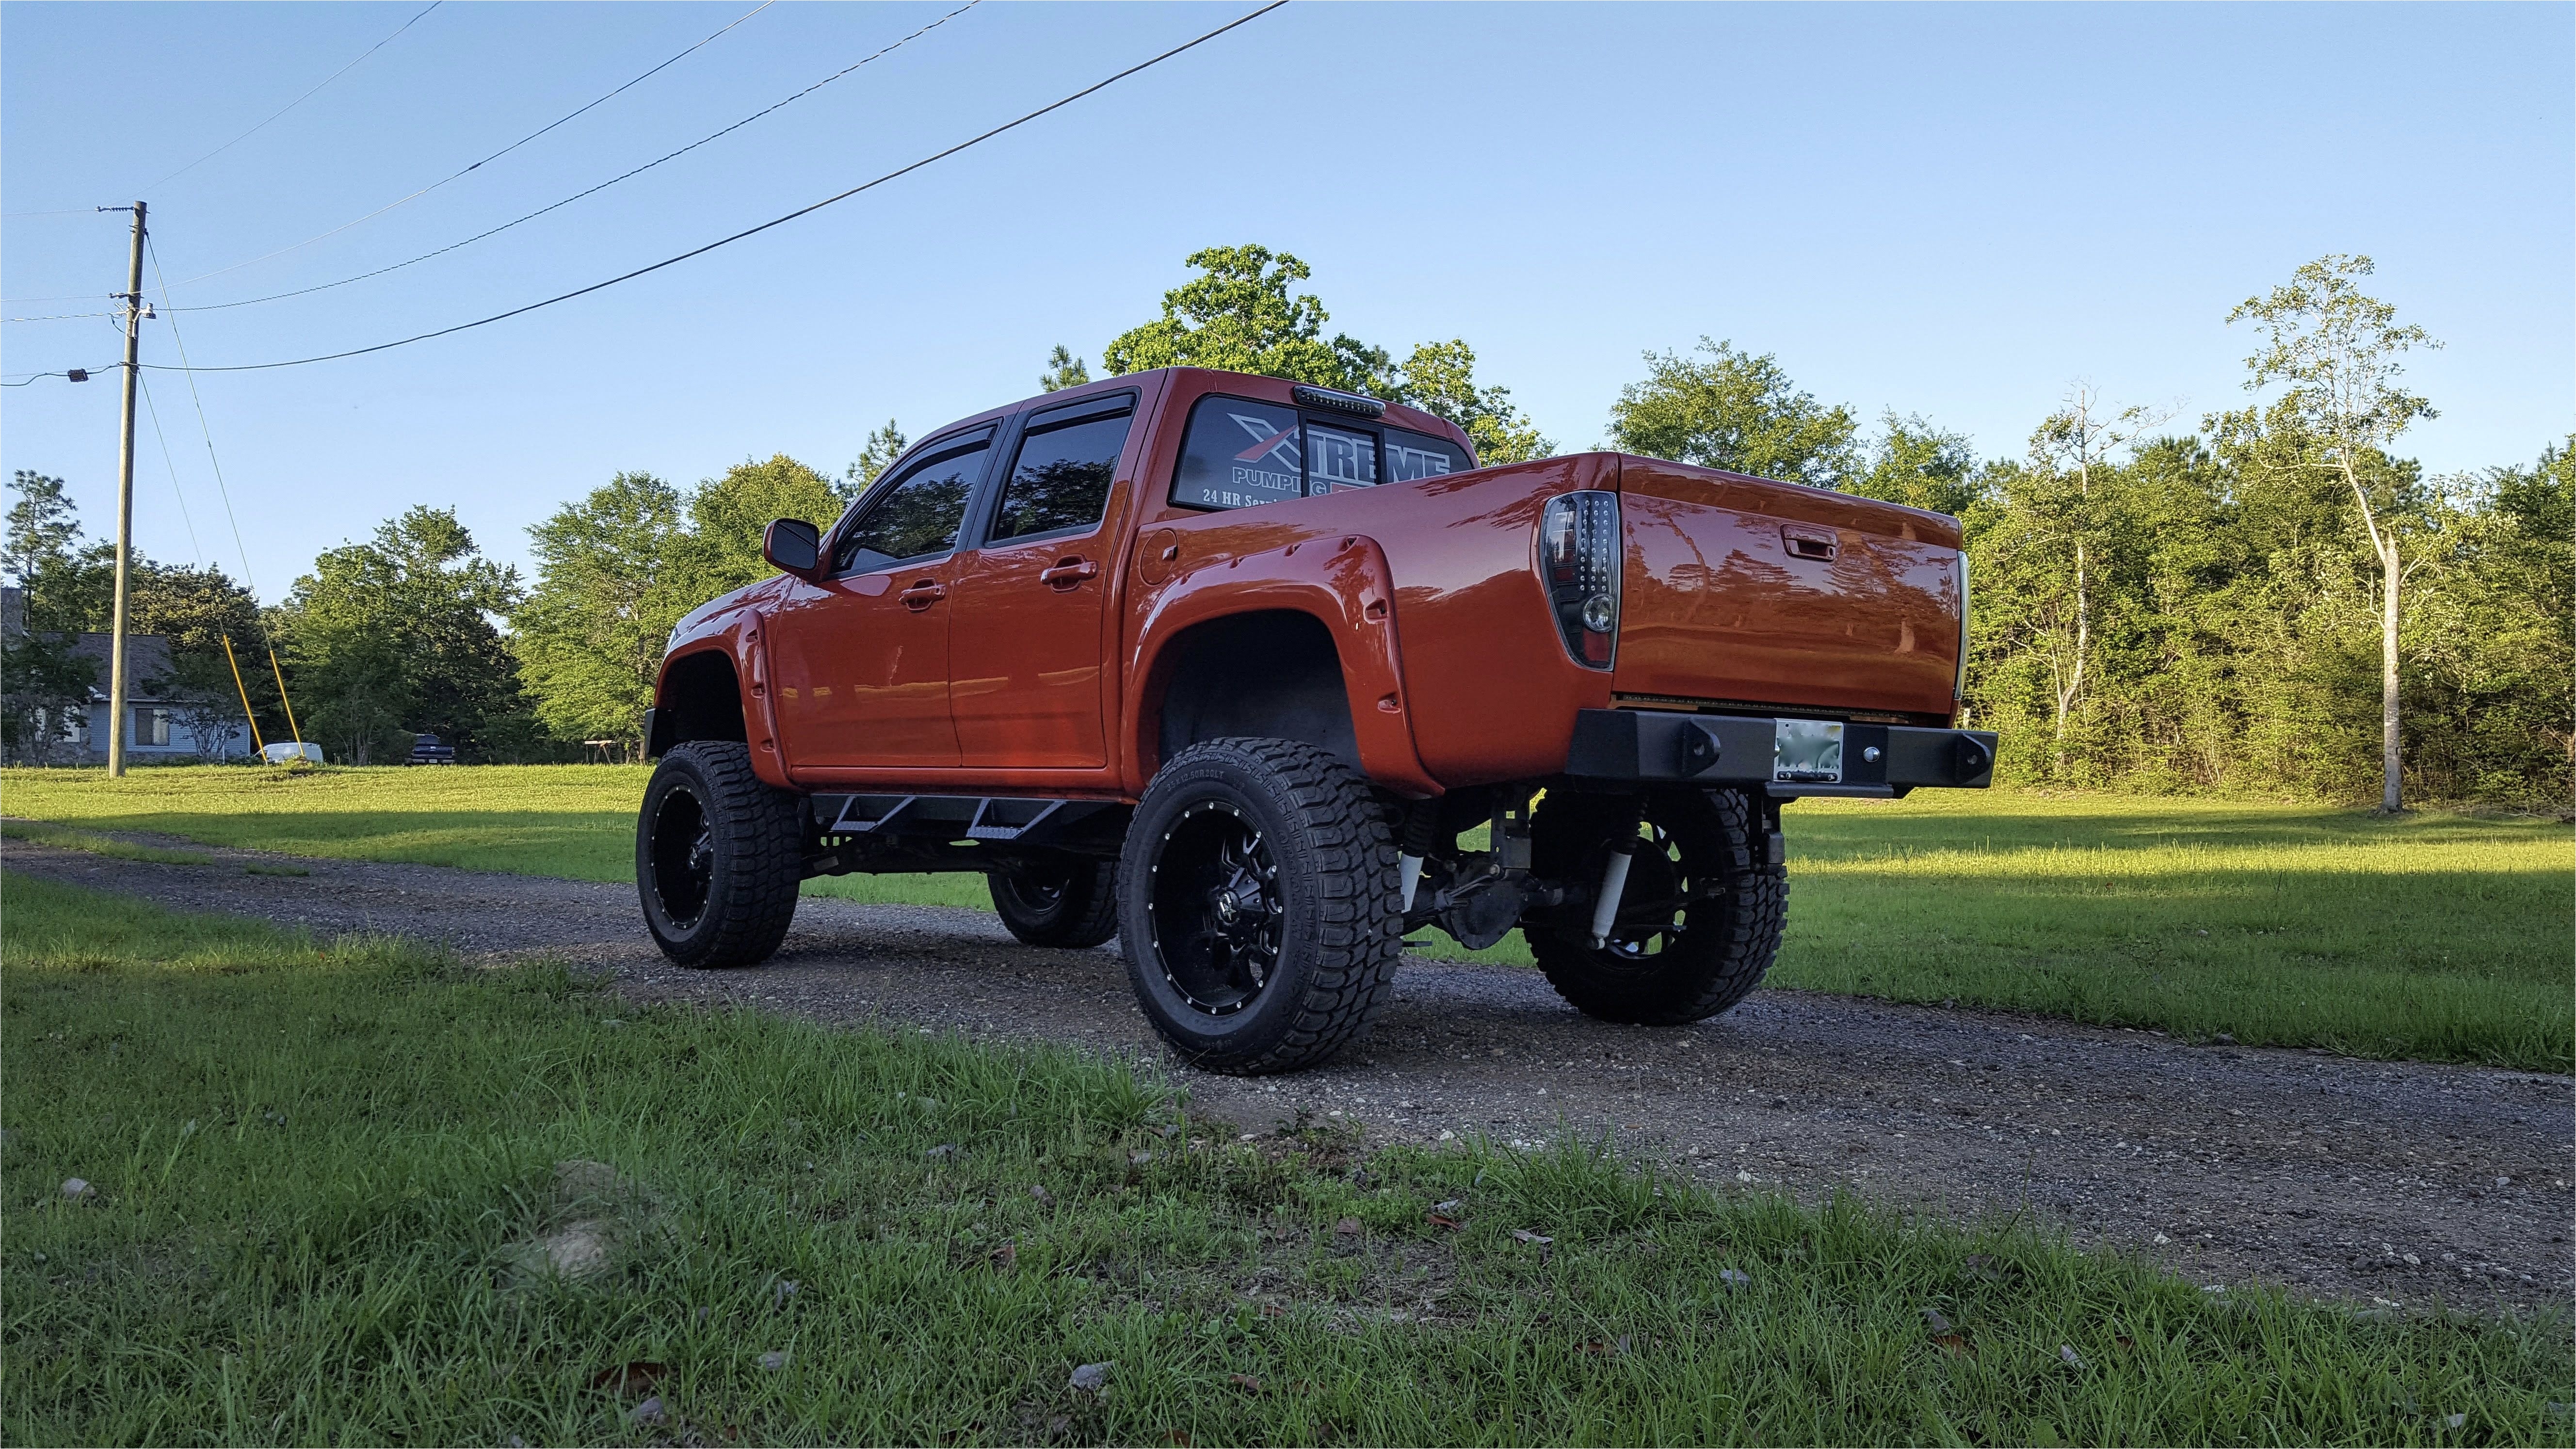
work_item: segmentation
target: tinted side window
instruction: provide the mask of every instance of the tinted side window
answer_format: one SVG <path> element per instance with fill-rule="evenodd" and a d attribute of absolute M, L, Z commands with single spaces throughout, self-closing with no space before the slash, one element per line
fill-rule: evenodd
<path fill-rule="evenodd" d="M 837 572 L 867 571 L 899 560 L 948 552 L 954 548 L 972 489 L 981 476 L 990 442 L 979 442 L 970 448 L 933 458 L 911 468 L 870 503 L 864 516 L 837 546 L 835 564 Z"/>
<path fill-rule="evenodd" d="M 1387 481 L 1399 483 L 1468 470 L 1475 465 L 1455 444 L 1443 439 L 1389 427 L 1384 434 Z"/>
<path fill-rule="evenodd" d="M 1022 440 L 997 509 L 990 537 L 993 541 L 1088 527 L 1099 523 L 1134 414 L 1128 409 L 1108 416 L 1069 414 L 1074 420 L 1052 425 L 1041 420 Z"/>
<path fill-rule="evenodd" d="M 1302 497 L 1304 492 L 1299 419 L 1294 409 L 1222 396 L 1201 398 L 1193 410 L 1171 496 L 1173 503 L 1208 508 L 1232 508 Z"/>

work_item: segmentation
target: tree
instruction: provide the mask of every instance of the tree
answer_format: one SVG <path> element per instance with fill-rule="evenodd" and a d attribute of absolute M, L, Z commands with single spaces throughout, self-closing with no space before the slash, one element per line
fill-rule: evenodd
<path fill-rule="evenodd" d="M 19 469 L 11 486 L 20 496 L 7 513 L 5 546 L 0 546 L 0 565 L 25 593 L 27 627 L 32 630 L 92 631 L 106 628 L 113 598 L 113 549 L 107 542 L 84 545 L 77 513 L 66 494 L 64 479 Z"/>
<path fill-rule="evenodd" d="M 2097 470 L 2108 470 L 2110 452 L 2130 442 L 2153 421 L 2143 408 L 2133 406 L 2106 419 L 2098 392 L 2087 382 L 2072 385 L 2058 409 L 2043 420 L 2029 440 L 2029 455 L 2041 481 L 2042 510 L 2049 518 L 2049 529 L 2068 551 L 2071 576 L 2072 628 L 2052 633 L 2050 663 L 2055 695 L 2053 747 L 2062 765 L 2068 719 L 2083 686 L 2091 657 L 2092 611 L 2092 553 L 2100 526 L 2093 496 Z"/>
<path fill-rule="evenodd" d="M 1939 429 L 1920 415 L 1899 416 L 1891 409 L 1882 415 L 1880 436 L 1870 446 L 1867 469 L 1846 484 L 1849 492 L 1930 511 L 1960 516 L 1982 493 L 1978 460 L 1967 436 Z"/>
<path fill-rule="evenodd" d="M 681 500 L 676 488 L 647 473 L 619 473 L 609 482 L 530 530 L 537 582 L 512 615 L 512 646 L 539 720 L 562 739 L 637 739 L 642 713 L 650 704 L 665 641 L 688 604 L 666 586 L 665 575 L 680 529 Z"/>
<path fill-rule="evenodd" d="M 1463 339 L 1418 344 L 1400 366 L 1391 400 L 1443 417 L 1467 432 L 1481 464 L 1494 465 L 1520 462 L 1551 455 L 1555 446 L 1510 400 L 1509 389 L 1500 385 L 1478 386 L 1474 378 L 1475 352 Z"/>
<path fill-rule="evenodd" d="M 379 527 L 372 540 L 326 551 L 295 585 L 279 621 L 316 733 L 337 741 L 343 756 L 361 764 L 399 744 L 398 734 L 409 731 L 435 732 L 471 759 L 485 746 L 513 733 L 511 719 L 526 712 L 513 659 L 493 621 L 517 606 L 520 590 L 515 571 L 486 561 L 453 511 L 417 506 Z"/>
<path fill-rule="evenodd" d="M 836 486 L 835 492 L 846 501 L 853 501 L 889 467 L 908 448 L 908 440 L 895 421 L 890 418 L 885 425 L 868 436 L 859 457 L 845 468 L 844 484 Z"/>
<path fill-rule="evenodd" d="M 1039 380 L 1041 393 L 1050 393 L 1086 384 L 1091 380 L 1086 363 L 1060 343 L 1053 348 Z"/>
<path fill-rule="evenodd" d="M 827 529 L 847 505 L 828 480 L 808 466 L 782 453 L 764 461 L 744 461 L 717 478 L 702 482 L 688 498 L 688 529 L 672 544 L 667 579 L 690 607 L 774 574 L 760 549 L 769 523 L 780 518 L 796 518 Z"/>
<path fill-rule="evenodd" d="M 1311 277 L 1309 265 L 1292 255 L 1248 245 L 1204 248 L 1184 260 L 1203 274 L 1164 294 L 1161 317 L 1124 332 L 1103 350 L 1104 368 L 1113 376 L 1171 366 L 1193 366 L 1273 376 L 1382 397 L 1394 384 L 1388 352 L 1338 333 L 1326 340 L 1322 330 L 1330 315 L 1313 294 L 1290 295 L 1289 286 Z"/>
<path fill-rule="evenodd" d="M 1826 407 L 1795 387 L 1773 356 L 1739 353 L 1730 343 L 1702 337 L 1698 349 L 1705 359 L 1647 352 L 1648 378 L 1625 386 L 1612 408 L 1611 442 L 1621 450 L 1825 488 L 1839 488 L 1857 469 L 1856 422 L 1846 406 Z"/>
<path fill-rule="evenodd" d="M 248 753 L 250 736 L 244 725 L 229 664 L 220 654 L 183 653 L 173 649 L 170 674 L 160 683 L 161 692 L 174 704 L 181 723 L 187 728 L 200 760 L 221 761 L 237 747 Z"/>
<path fill-rule="evenodd" d="M 2381 573 L 2382 811 L 2402 810 L 2400 735 L 2400 600 L 2405 564 L 2400 545 L 2400 520 L 2410 501 L 2389 488 L 2387 470 L 2381 466 L 2398 435 L 2416 419 L 2436 416 L 2428 400 L 2400 389 L 2398 355 L 2416 346 L 2439 346 L 2419 325 L 2397 325 L 2394 306 L 2363 294 L 2352 281 L 2376 270 L 2367 256 L 2331 254 L 2297 268 L 2290 283 L 2238 304 L 2226 321 L 2254 320 L 2264 331 L 2265 345 L 2247 359 L 2249 392 L 2286 382 L 2271 419 L 2276 435 L 2296 429 L 2289 466 L 2331 474 L 2348 487 Z"/>
<path fill-rule="evenodd" d="M 69 723 L 84 717 L 98 678 L 95 661 L 74 652 L 72 640 L 52 631 L 15 633 L 0 641 L 0 712 L 0 741 L 9 757 L 43 765 L 52 763 L 69 733 Z"/>

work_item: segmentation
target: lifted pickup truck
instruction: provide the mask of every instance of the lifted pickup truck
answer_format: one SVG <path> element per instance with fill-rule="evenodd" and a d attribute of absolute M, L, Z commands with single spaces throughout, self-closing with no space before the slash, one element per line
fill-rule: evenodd
<path fill-rule="evenodd" d="M 765 538 L 777 575 L 697 608 L 674 629 L 644 734 L 659 763 L 640 810 L 636 869 L 647 928 L 675 962 L 708 967 L 758 963 L 784 939 L 802 878 L 850 872 L 981 871 L 1007 928 L 1032 945 L 1090 948 L 1117 936 L 1143 1011 L 1179 1053 L 1209 1069 L 1253 1074 L 1314 1064 L 1351 1040 L 1385 996 L 1406 933 L 1437 928 L 1478 949 L 1520 927 L 1549 981 L 1579 1010 L 1614 1021 L 1677 1025 L 1727 1010 L 1758 985 L 1780 942 L 1786 893 L 1780 806 L 1803 795 L 1882 796 L 1991 782 L 1995 736 L 1955 728 L 1967 587 L 1954 518 L 1755 477 L 1606 452 L 1479 469 L 1464 433 L 1434 415 L 1264 376 L 1172 368 L 1090 383 L 967 418 L 912 447 L 829 531 L 782 519 Z"/>

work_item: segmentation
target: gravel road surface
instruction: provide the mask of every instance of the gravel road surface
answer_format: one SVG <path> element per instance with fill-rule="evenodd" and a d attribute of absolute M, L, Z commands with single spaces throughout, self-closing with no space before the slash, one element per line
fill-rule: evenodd
<path fill-rule="evenodd" d="M 331 933 L 364 929 L 437 940 L 476 957 L 549 950 L 615 975 L 617 989 L 638 999 L 744 1003 L 836 1023 L 877 1022 L 987 1037 L 1051 1039 L 1154 1063 L 1204 1111 L 1256 1130 L 1303 1112 L 1353 1122 L 1379 1141 L 1437 1141 L 1453 1133 L 1530 1144 L 1604 1134 L 1714 1180 L 1815 1198 L 1845 1186 L 1881 1201 L 1961 1212 L 2026 1211 L 2086 1242 L 2113 1242 L 2157 1258 L 2206 1285 L 2264 1279 L 2367 1305 L 2560 1305 L 2575 1299 L 2576 1082 L 2565 1076 L 2173 1042 L 2157 1034 L 1769 989 L 1723 1017 L 1680 1030 L 1610 1026 L 1573 1013 L 1534 970 L 1406 957 L 1392 1004 L 1365 1041 L 1322 1069 L 1252 1082 L 1195 1072 L 1167 1055 L 1134 1006 L 1115 945 L 1085 952 L 1024 948 L 983 912 L 806 899 L 783 951 L 756 969 L 706 974 L 673 967 L 649 946 L 631 887 L 423 866 L 291 858 L 308 876 L 249 875 L 244 865 L 290 858 L 138 835 L 127 838 L 207 852 L 216 865 L 149 865 L 9 840 L 8 870 L 141 896 L 177 909 L 228 911 Z"/>

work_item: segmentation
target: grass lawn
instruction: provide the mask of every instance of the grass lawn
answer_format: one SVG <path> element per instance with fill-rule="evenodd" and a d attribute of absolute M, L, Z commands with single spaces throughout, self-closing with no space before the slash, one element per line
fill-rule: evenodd
<path fill-rule="evenodd" d="M 2563 824 L 2429 812 L 2399 819 L 2314 805 L 1926 790 L 1902 802 L 1804 801 L 1787 811 L 1793 909 L 1775 985 L 2004 1009 L 2258 1044 L 2326 1047 L 2354 1055 L 2482 1062 L 2564 1072 L 2576 1066 L 2576 1002 L 2568 983 L 2576 948 L 2576 851 Z M 326 770 L 297 778 L 238 768 L 140 770 L 120 785 L 93 771 L 0 771 L 0 810 L 90 828 L 161 829 L 218 844 L 616 880 L 631 879 L 632 818 L 645 767 Z M 883 876 L 809 881 L 808 892 L 868 900 L 985 906 L 983 883 L 973 876 Z M 1528 961 L 1516 936 L 1481 958 Z M 1445 936 L 1430 936 L 1426 951 L 1464 957 Z"/>
<path fill-rule="evenodd" d="M 1357 1151 L 1320 1130 L 1243 1142 L 1115 1063 L 878 1029 L 837 1032 L 763 1014 L 629 1006 L 550 966 L 473 973 L 403 943 L 310 939 L 9 875 L 0 922 L 0 1039 L 10 1071 L 0 1183 L 12 1208 L 0 1257 L 0 1426 L 8 1442 L 1083 1442 L 2566 1443 L 2575 1385 L 2567 1320 L 2361 1315 L 2259 1293 L 2212 1294 L 2120 1256 L 2080 1254 L 2024 1230 L 1910 1223 L 1843 1202 L 1812 1212 L 1764 1195 L 1722 1196 L 1581 1152 Z"/>

